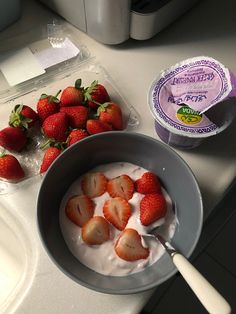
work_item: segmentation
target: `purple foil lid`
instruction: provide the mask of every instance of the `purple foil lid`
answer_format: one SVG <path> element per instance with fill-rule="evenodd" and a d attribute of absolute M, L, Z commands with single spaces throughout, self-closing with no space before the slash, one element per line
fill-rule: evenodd
<path fill-rule="evenodd" d="M 231 72 L 230 71 L 230 76 L 232 87 L 232 89 L 229 95 L 229 97 L 236 97 L 236 76 Z"/>
<path fill-rule="evenodd" d="M 217 108 L 216 104 L 236 95 L 236 77 L 218 61 L 209 57 L 195 57 L 181 62 L 167 70 L 161 73 L 160 77 L 152 83 L 149 93 L 149 103 L 151 111 L 156 121 L 169 130 L 175 133 L 190 137 L 206 137 L 217 133 L 227 126 L 223 123 L 226 116 L 222 115 L 222 120 L 219 124 L 214 121 L 214 113 L 212 116 L 212 111 Z M 204 112 L 211 108 L 210 114 Z M 225 124 L 230 121 L 227 117 Z"/>

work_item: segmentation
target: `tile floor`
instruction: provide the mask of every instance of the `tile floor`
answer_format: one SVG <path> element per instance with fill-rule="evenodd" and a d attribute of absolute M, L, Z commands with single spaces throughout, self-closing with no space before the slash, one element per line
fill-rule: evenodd
<path fill-rule="evenodd" d="M 236 222 L 236 179 L 222 199 L 222 200 L 209 216 L 205 223 L 199 243 L 191 259 L 191 260 L 196 267 L 212 284 L 225 298 L 231 306 L 232 310 L 232 314 L 236 312 Z M 177 314 L 181 313 L 202 314 L 206 314 L 207 312 L 195 296 L 191 290 L 179 274 L 158 288 L 150 300 L 144 308 L 141 314 Z"/>

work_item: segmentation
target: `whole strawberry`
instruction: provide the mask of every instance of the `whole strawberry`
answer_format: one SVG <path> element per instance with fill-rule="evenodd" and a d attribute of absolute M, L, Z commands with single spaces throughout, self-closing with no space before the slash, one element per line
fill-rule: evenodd
<path fill-rule="evenodd" d="M 76 130 L 72 130 L 69 135 L 67 139 L 67 143 L 69 147 L 70 146 L 75 143 L 83 139 L 84 138 L 88 137 L 89 135 L 86 130 L 80 129 L 74 129 Z"/>
<path fill-rule="evenodd" d="M 66 113 L 69 119 L 69 125 L 73 128 L 83 128 L 86 126 L 86 122 L 88 118 L 88 108 L 84 106 L 72 106 L 68 107 L 61 107 L 60 112 L 62 112 Z"/>
<path fill-rule="evenodd" d="M 19 105 L 19 104 L 15 106 L 10 115 L 9 124 L 10 126 L 17 127 L 23 127 L 26 129 L 33 127 L 36 122 L 38 119 L 38 114 L 30 107 L 26 105 Z"/>
<path fill-rule="evenodd" d="M 143 194 L 160 193 L 161 193 L 161 186 L 160 182 L 158 178 L 154 173 L 150 172 L 145 172 L 141 177 L 135 181 L 135 187 L 136 191 Z"/>
<path fill-rule="evenodd" d="M 112 129 L 111 125 L 107 123 L 103 122 L 99 120 L 93 119 L 89 119 L 86 124 L 86 128 L 89 134 L 93 135 L 94 134 L 100 133 L 108 131 L 111 131 Z"/>
<path fill-rule="evenodd" d="M 99 120 L 105 123 L 107 123 L 111 125 L 114 130 L 122 130 L 123 128 L 123 119 L 122 112 L 119 106 L 119 105 L 116 104 L 112 102 L 109 102 L 99 106 L 98 110 Z"/>
<path fill-rule="evenodd" d="M 13 155 L 7 154 L 1 154 L 0 157 L 0 178 L 3 178 L 9 180 L 17 181 L 23 178 L 24 178 L 25 174 L 19 162 Z"/>
<path fill-rule="evenodd" d="M 57 97 L 61 91 L 57 91 L 59 92 L 54 96 L 45 94 L 42 94 L 37 104 L 37 112 L 40 119 L 41 123 L 48 117 L 53 114 L 59 112 L 60 106 L 60 102 L 58 98 Z"/>
<path fill-rule="evenodd" d="M 45 152 L 42 163 L 40 169 L 40 173 L 44 173 L 58 156 L 59 156 L 62 151 L 62 150 L 56 147 L 49 147 Z"/>
<path fill-rule="evenodd" d="M 22 128 L 18 127 L 10 127 L 12 126 L 4 128 L 0 132 L 0 146 L 1 146 L 10 151 L 15 151 L 19 152 L 20 151 L 26 146 L 27 140 L 26 133 Z"/>
<path fill-rule="evenodd" d="M 81 79 L 79 79 L 75 81 L 75 86 L 70 86 L 64 89 L 61 95 L 60 100 L 60 104 L 62 107 L 71 106 L 78 106 L 83 104 L 84 97 L 83 92 L 84 94 L 84 90 L 82 86 L 81 88 Z"/>
<path fill-rule="evenodd" d="M 62 112 L 58 112 L 46 118 L 44 122 L 43 121 L 42 129 L 45 136 L 56 141 L 62 142 L 66 141 L 68 133 L 69 124 L 68 117 L 66 114 Z"/>
<path fill-rule="evenodd" d="M 106 89 L 103 85 L 99 84 L 98 85 L 98 81 L 93 81 L 91 85 L 85 89 L 84 97 L 86 102 L 87 102 L 89 107 L 95 109 L 101 104 L 105 103 L 110 101 L 110 97 Z"/>
<path fill-rule="evenodd" d="M 163 195 L 161 194 L 154 193 L 152 194 L 146 194 L 142 199 L 140 203 L 140 219 L 141 223 L 145 226 L 147 226 L 153 223 L 157 220 L 164 217 L 166 215 L 167 207 L 166 201 Z"/>

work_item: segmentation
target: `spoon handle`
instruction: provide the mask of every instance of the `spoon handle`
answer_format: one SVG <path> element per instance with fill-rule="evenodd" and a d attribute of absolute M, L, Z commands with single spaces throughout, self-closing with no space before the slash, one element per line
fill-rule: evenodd
<path fill-rule="evenodd" d="M 184 256 L 177 252 L 172 255 L 173 262 L 185 280 L 191 288 L 202 304 L 206 308 L 209 313 L 214 314 L 231 314 L 231 309 L 228 303 L 219 293 L 201 274 Z"/>

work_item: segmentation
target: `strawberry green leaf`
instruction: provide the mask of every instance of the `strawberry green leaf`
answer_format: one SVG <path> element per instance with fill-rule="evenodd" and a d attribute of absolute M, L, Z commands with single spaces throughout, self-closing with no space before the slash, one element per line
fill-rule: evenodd
<path fill-rule="evenodd" d="M 49 97 L 49 95 L 45 94 L 41 94 L 40 99 L 41 100 L 45 99 Z"/>
<path fill-rule="evenodd" d="M 47 139 L 45 142 L 40 145 L 40 149 L 44 150 L 52 146 L 53 146 L 53 144 L 55 141 L 51 139 Z"/>
<path fill-rule="evenodd" d="M 78 89 L 81 89 L 82 80 L 81 79 L 77 79 L 75 83 L 75 87 Z"/>
<path fill-rule="evenodd" d="M 40 149 L 45 150 L 50 147 L 55 147 L 59 149 L 63 150 L 67 147 L 67 143 L 65 142 L 58 142 L 53 139 L 47 139 L 45 142 L 40 145 Z"/>
<path fill-rule="evenodd" d="M 6 150 L 5 149 L 1 149 L 0 152 L 0 158 L 5 156 L 6 154 Z"/>
<path fill-rule="evenodd" d="M 28 125 L 31 121 L 32 123 L 32 119 L 26 117 L 21 114 L 23 107 L 24 106 L 19 104 L 15 106 L 10 115 L 9 121 L 9 125 L 13 127 L 22 127 L 26 129 L 28 129 Z"/>
<path fill-rule="evenodd" d="M 94 81 L 93 81 L 89 87 L 87 89 L 88 93 L 90 94 L 95 90 L 98 83 L 98 81 L 96 80 Z"/>
<path fill-rule="evenodd" d="M 102 113 L 100 112 L 105 112 L 106 110 L 106 109 L 110 103 L 109 102 L 102 104 L 100 104 L 96 102 L 95 103 L 99 104 L 99 106 L 97 110 L 97 116 L 98 116 Z"/>
<path fill-rule="evenodd" d="M 49 98 L 49 102 L 52 103 L 60 103 L 60 100 L 54 96 L 50 96 Z"/>

